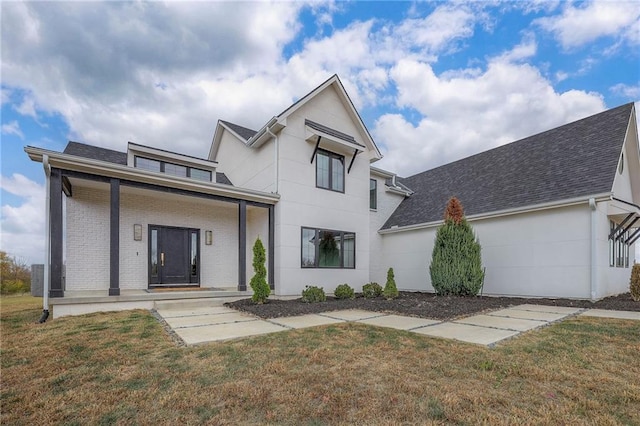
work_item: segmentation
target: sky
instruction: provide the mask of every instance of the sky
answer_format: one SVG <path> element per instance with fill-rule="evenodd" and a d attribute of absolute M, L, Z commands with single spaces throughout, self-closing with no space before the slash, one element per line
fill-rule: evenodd
<path fill-rule="evenodd" d="M 256 129 L 331 76 L 337 73 L 385 158 L 374 164 L 405 177 L 626 103 L 640 101 L 640 1 L 559 2 L 536 1 L 342 2 L 1 2 L 1 180 L 0 248 L 30 264 L 44 262 L 45 180 L 42 164 L 31 162 L 23 150 L 27 145 L 62 151 L 69 140 L 124 151 L 129 141 L 206 158 L 218 118 Z"/>

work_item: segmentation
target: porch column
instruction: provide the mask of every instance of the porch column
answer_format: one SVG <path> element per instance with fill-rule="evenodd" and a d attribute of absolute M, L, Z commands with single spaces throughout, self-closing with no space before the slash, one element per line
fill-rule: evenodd
<path fill-rule="evenodd" d="M 50 260 L 51 266 L 49 297 L 64 297 L 62 282 L 63 254 L 63 227 L 62 204 L 62 177 L 60 169 L 52 168 L 50 175 L 50 234 L 51 256 Z"/>
<path fill-rule="evenodd" d="M 274 209 L 274 205 L 269 205 L 268 210 L 268 225 L 269 229 L 268 256 L 268 280 L 271 290 L 275 290 L 275 284 L 274 280 L 275 274 L 275 224 Z"/>
<path fill-rule="evenodd" d="M 120 201 L 120 180 L 113 178 L 110 181 L 110 277 L 109 296 L 120 296 L 119 279 L 119 235 L 120 227 L 119 223 Z"/>
<path fill-rule="evenodd" d="M 246 201 L 242 200 L 239 203 L 239 232 L 238 236 L 239 240 L 239 252 L 238 291 L 246 291 L 246 214 Z"/>

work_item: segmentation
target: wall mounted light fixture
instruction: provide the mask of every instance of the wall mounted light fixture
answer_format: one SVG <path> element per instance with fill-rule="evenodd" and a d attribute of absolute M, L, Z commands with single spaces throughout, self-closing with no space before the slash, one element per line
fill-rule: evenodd
<path fill-rule="evenodd" d="M 205 230 L 205 244 L 208 245 L 212 245 L 212 232 L 211 230 L 207 230 L 206 232 Z"/>
<path fill-rule="evenodd" d="M 134 224 L 134 240 L 137 241 L 141 241 L 142 239 L 142 225 L 140 224 Z"/>

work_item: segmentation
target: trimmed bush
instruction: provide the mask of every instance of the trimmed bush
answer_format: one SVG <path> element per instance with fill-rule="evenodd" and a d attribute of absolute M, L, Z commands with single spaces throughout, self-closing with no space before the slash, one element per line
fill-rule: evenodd
<path fill-rule="evenodd" d="M 464 217 L 461 203 L 454 196 L 449 200 L 445 213 L 445 222 L 438 230 L 436 235 L 431 263 L 429 270 L 432 284 L 437 294 L 442 295 L 474 296 L 478 294 L 483 284 L 484 274 L 481 263 L 481 247 L 475 236 L 471 227 Z"/>
<path fill-rule="evenodd" d="M 363 296 L 366 298 L 374 298 L 378 297 L 382 295 L 383 289 L 378 283 L 374 282 L 370 282 L 370 283 L 363 285 L 362 290 Z"/>
<path fill-rule="evenodd" d="M 334 296 L 338 299 L 354 299 L 355 297 L 355 292 L 347 283 L 337 286 L 334 292 Z"/>
<path fill-rule="evenodd" d="M 260 304 L 265 303 L 271 291 L 266 279 L 266 274 L 265 259 L 266 261 L 265 249 L 259 237 L 257 239 L 253 247 L 253 266 L 255 273 L 250 282 L 250 285 L 253 291 L 252 300 L 256 303 Z"/>
<path fill-rule="evenodd" d="M 388 300 L 394 299 L 398 297 L 399 293 L 396 285 L 395 280 L 393 268 L 388 268 L 387 279 L 383 292 L 384 297 Z"/>
<path fill-rule="evenodd" d="M 632 268 L 630 283 L 630 290 L 631 296 L 635 302 L 640 302 L 640 264 L 634 264 Z"/>
<path fill-rule="evenodd" d="M 302 293 L 302 301 L 307 303 L 311 303 L 322 302 L 326 301 L 326 295 L 322 287 L 312 286 L 306 286 Z"/>

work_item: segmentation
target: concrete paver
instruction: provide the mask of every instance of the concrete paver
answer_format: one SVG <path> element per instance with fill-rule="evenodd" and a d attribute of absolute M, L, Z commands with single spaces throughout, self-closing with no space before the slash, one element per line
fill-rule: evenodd
<path fill-rule="evenodd" d="M 553 313 L 569 315 L 578 313 L 584 309 L 578 308 L 559 306 L 540 305 L 526 304 L 515 306 L 519 310 L 524 310 L 528 311 L 541 312 Z"/>
<path fill-rule="evenodd" d="M 377 317 L 386 315 L 385 314 L 371 311 L 352 309 L 354 310 L 347 310 L 331 311 L 318 314 L 320 315 L 335 318 L 347 321 L 357 321 Z"/>
<path fill-rule="evenodd" d="M 486 315 L 507 317 L 525 319 L 545 321 L 549 322 L 558 320 L 563 318 L 568 315 L 564 314 L 547 312 L 543 312 L 526 310 L 522 310 L 518 307 L 514 307 L 487 313 Z"/>
<path fill-rule="evenodd" d="M 448 338 L 476 344 L 487 345 L 493 344 L 507 338 L 521 334 L 517 331 L 507 330 L 448 322 L 426 327 L 411 330 L 417 333 L 435 337 Z"/>
<path fill-rule="evenodd" d="M 454 321 L 456 323 L 465 324 L 516 331 L 527 331 L 541 326 L 548 325 L 547 321 L 534 320 L 487 315 L 476 315 L 473 316 Z"/>
<path fill-rule="evenodd" d="M 616 311 L 596 309 L 591 309 L 579 314 L 585 316 L 608 318 L 621 319 L 640 320 L 640 312 L 628 311 Z"/>
<path fill-rule="evenodd" d="M 270 319 L 269 322 L 277 324 L 294 329 L 325 325 L 346 322 L 343 320 L 338 319 L 316 314 L 308 314 L 299 316 L 287 317 Z"/>
<path fill-rule="evenodd" d="M 227 307 L 221 306 L 211 306 L 207 307 L 196 307 L 185 309 L 160 309 L 157 311 L 163 318 L 176 317 L 214 314 L 227 313 L 234 313 L 239 312 L 235 310 Z"/>
<path fill-rule="evenodd" d="M 210 325 L 198 327 L 180 328 L 174 330 L 184 341 L 188 345 L 207 342 L 225 340 L 264 334 L 288 330 L 285 327 L 265 321 L 254 319 L 255 320 L 236 323 L 230 323 Z"/>
<path fill-rule="evenodd" d="M 199 326 L 229 323 L 252 321 L 256 320 L 256 318 L 248 315 L 237 312 L 230 312 L 228 313 L 223 313 L 207 315 L 196 315 L 165 318 L 165 321 L 173 328 L 195 327 Z"/>
<path fill-rule="evenodd" d="M 370 325 L 385 327 L 403 330 L 409 330 L 432 325 L 440 323 L 442 321 L 438 321 L 421 318 L 401 316 L 399 315 L 385 315 L 361 320 L 356 322 L 358 322 Z"/>

